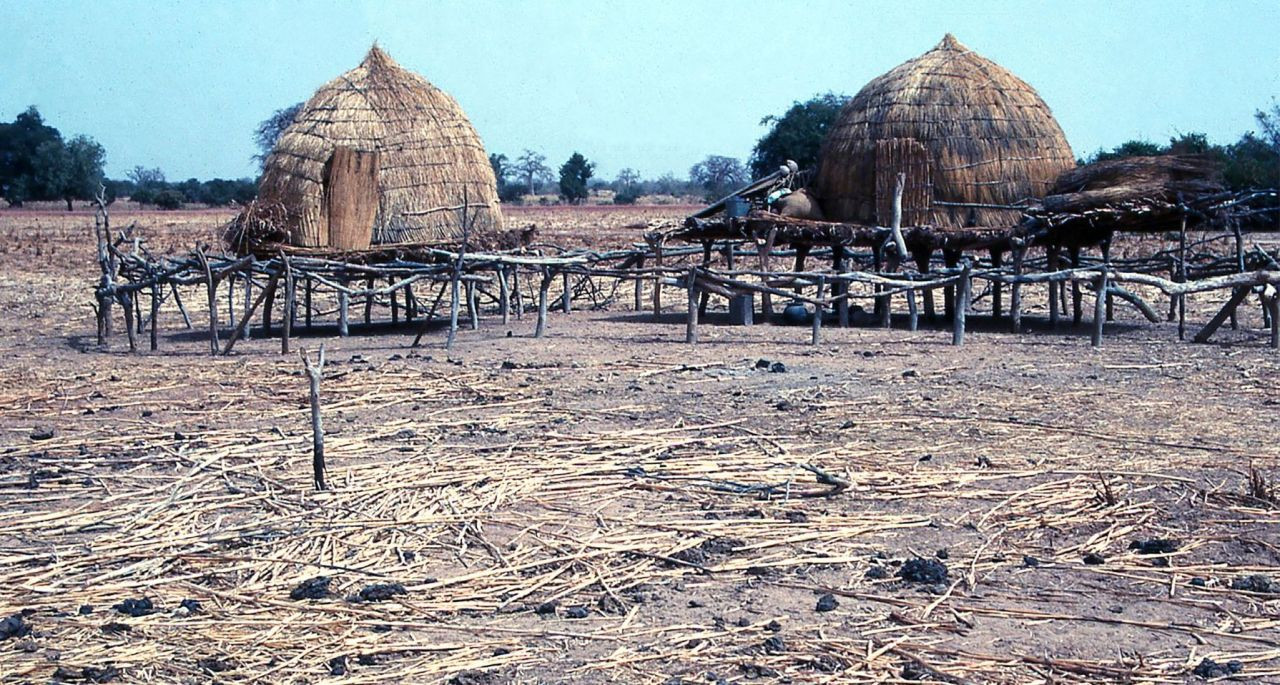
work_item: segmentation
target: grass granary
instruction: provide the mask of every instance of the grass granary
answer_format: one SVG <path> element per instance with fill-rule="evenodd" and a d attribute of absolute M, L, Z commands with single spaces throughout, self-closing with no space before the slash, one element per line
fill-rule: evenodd
<path fill-rule="evenodd" d="M 1022 216 L 1018 207 L 1047 194 L 1059 174 L 1075 166 L 1073 151 L 1047 105 L 1030 85 L 947 34 L 935 48 L 870 81 L 843 109 L 823 144 L 815 186 L 828 220 L 887 225 L 897 172 L 907 172 L 903 198 L 903 225 L 928 225 L 942 231 L 966 228 L 1006 229 L 1017 224 Z"/>
<path fill-rule="evenodd" d="M 227 236 L 238 252 L 259 251 L 264 247 L 289 246 L 339 252 L 390 246 L 456 242 L 461 238 L 464 203 L 472 236 L 479 240 L 500 233 L 503 224 L 494 175 L 482 141 L 455 99 L 418 75 L 400 66 L 376 44 L 358 66 L 322 86 L 303 106 L 267 158 L 257 200 L 237 217 Z"/>

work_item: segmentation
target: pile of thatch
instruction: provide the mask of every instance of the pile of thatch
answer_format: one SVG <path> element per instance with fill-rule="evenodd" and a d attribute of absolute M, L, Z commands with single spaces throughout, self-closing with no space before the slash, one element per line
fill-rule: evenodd
<path fill-rule="evenodd" d="M 423 78 L 401 67 L 375 45 L 360 65 L 321 87 L 305 104 L 267 159 L 256 205 L 245 210 L 233 226 L 228 238 L 242 246 L 264 241 L 309 247 L 338 245 L 330 236 L 330 217 L 341 216 L 348 223 L 355 214 L 357 224 L 372 216 L 371 245 L 457 241 L 462 236 L 461 213 L 465 198 L 474 236 L 502 229 L 494 175 L 481 140 L 456 101 Z M 359 164 L 377 166 L 366 178 L 376 180 L 376 208 L 354 206 L 341 198 L 359 186 L 331 189 L 328 182 L 339 162 L 364 174 Z M 343 152 L 356 156 L 351 160 L 343 159 Z"/>
<path fill-rule="evenodd" d="M 914 139 L 924 146 L 929 167 L 928 178 L 907 180 L 908 186 L 931 184 L 932 206 L 919 208 L 933 226 L 942 230 L 970 227 L 1000 228 L 1018 224 L 1021 211 L 1004 208 L 1044 196 L 1059 173 L 1075 165 L 1073 153 L 1051 112 L 1032 87 L 1002 67 L 968 49 L 948 34 L 935 48 L 871 81 L 845 106 L 823 145 L 816 185 L 827 217 L 833 220 L 887 225 L 891 217 L 879 216 L 877 197 L 877 142 L 892 139 Z M 880 188 L 893 188 L 893 183 L 880 183 Z M 881 169 L 881 176 L 897 170 Z"/>
<path fill-rule="evenodd" d="M 1201 155 L 1168 155 L 1162 156 L 1133 157 L 1094 163 L 1066 171 L 1057 180 L 1050 195 L 1043 199 L 1043 210 L 1054 213 L 1072 213 L 1127 203 L 1177 202 L 1179 197 L 1192 198 L 1223 191 L 1220 168 L 1211 158 Z"/>

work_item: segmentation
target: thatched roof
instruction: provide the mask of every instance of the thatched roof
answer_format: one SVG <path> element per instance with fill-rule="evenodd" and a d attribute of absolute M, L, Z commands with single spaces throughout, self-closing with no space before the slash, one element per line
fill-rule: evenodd
<path fill-rule="evenodd" d="M 1119 203 L 1153 201 L 1177 202 L 1180 195 L 1190 198 L 1223 192 L 1220 166 L 1210 157 L 1203 155 L 1167 155 L 1123 158 L 1095 163 L 1069 170 L 1060 175 L 1042 205 L 1049 212 L 1078 212 Z"/>
<path fill-rule="evenodd" d="M 242 220 L 257 217 L 272 224 L 277 239 L 298 246 L 328 246 L 327 166 L 340 146 L 364 154 L 376 164 L 377 204 L 371 239 L 374 245 L 454 241 L 461 237 L 460 213 L 465 193 L 476 239 L 502 228 L 496 181 L 482 141 L 455 100 L 418 75 L 403 68 L 375 45 L 360 65 L 322 86 L 304 105 L 268 157 L 256 205 Z M 262 236 L 262 227 L 246 226 L 245 234 Z"/>
<path fill-rule="evenodd" d="M 913 139 L 924 145 L 929 172 L 933 202 L 1009 205 L 1045 195 L 1059 173 L 1075 165 L 1073 153 L 1051 112 L 1032 87 L 992 61 L 973 52 L 948 34 L 935 48 L 871 81 L 845 106 L 822 147 L 816 186 L 827 216 L 833 220 L 888 224 L 891 217 L 877 215 L 876 151 L 878 140 Z M 971 226 L 998 228 L 1018 223 L 1018 210 L 933 205 L 925 221 L 943 230 Z M 880 184 L 892 189 L 893 182 Z"/>

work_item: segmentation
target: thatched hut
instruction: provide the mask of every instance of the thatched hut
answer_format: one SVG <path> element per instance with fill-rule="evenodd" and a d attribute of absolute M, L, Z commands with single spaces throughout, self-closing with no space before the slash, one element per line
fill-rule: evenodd
<path fill-rule="evenodd" d="M 479 240 L 502 229 L 495 177 L 480 138 L 455 100 L 417 74 L 402 68 L 375 44 L 360 65 L 322 86 L 302 107 L 267 159 L 256 202 L 241 214 L 231 232 L 232 240 L 242 244 L 282 243 L 294 246 L 350 250 L 379 246 L 457 241 L 462 235 L 462 208 L 465 200 L 472 236 Z"/>
<path fill-rule="evenodd" d="M 967 228 L 1007 228 L 1016 224 L 1022 214 L 1016 209 L 1004 209 L 1045 195 L 1059 174 L 1075 165 L 1074 155 L 1052 113 L 1033 88 L 1002 67 L 970 50 L 948 33 L 935 48 L 871 81 L 844 107 L 822 146 L 816 187 L 828 220 L 888 225 L 897 172 L 906 172 L 903 225 L 930 226 L 943 231 Z"/>

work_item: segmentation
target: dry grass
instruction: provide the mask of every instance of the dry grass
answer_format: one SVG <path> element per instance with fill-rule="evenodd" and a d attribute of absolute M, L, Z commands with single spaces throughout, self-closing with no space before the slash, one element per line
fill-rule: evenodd
<path fill-rule="evenodd" d="M 1250 314 L 1224 346 L 1177 344 L 1168 326 L 1137 325 L 1125 309 L 1101 352 L 1070 332 L 1013 336 L 975 327 L 965 348 L 948 347 L 946 330 L 830 329 L 822 347 L 809 347 L 805 329 L 705 326 L 699 346 L 686 347 L 677 317 L 657 325 L 616 310 L 553 316 L 547 339 L 531 341 L 532 318 L 461 333 L 453 362 L 436 346 L 411 355 L 408 333 L 298 341 L 330 350 L 323 390 L 332 492 L 312 492 L 305 381 L 297 358 L 279 358 L 277 340 L 246 340 L 238 357 L 210 360 L 201 338 L 168 319 L 162 355 L 80 352 L 94 331 L 87 297 L 93 271 L 86 215 L 6 214 L 0 225 L 0 307 L 0 470 L 0 619 L 23 611 L 33 633 L 0 641 L 0 673 L 16 681 L 109 674 L 129 682 L 667 682 L 716 682 L 885 682 L 925 678 L 974 683 L 1183 682 L 1202 658 L 1242 661 L 1246 680 L 1280 679 L 1279 595 L 1257 580 L 1280 564 L 1274 507 L 1243 497 L 1280 464 L 1269 434 L 1280 364 Z M 610 246 L 628 243 L 662 212 L 635 210 L 527 210 L 559 242 L 585 235 Z M 129 216 L 161 252 L 213 231 L 222 215 L 157 213 Z M 904 560 L 935 557 L 945 549 L 948 579 L 932 586 L 894 577 Z M 334 597 L 295 601 L 290 590 L 316 575 L 331 577 Z M 348 599 L 371 584 L 400 583 L 406 592 L 375 603 Z M 829 499 L 806 464 L 849 481 L 850 488 Z M 151 599 L 160 610 L 133 618 L 111 607 L 138 597 Z M 1131 542 L 1176 539 L 1172 552 L 1141 553 Z M 786 362 L 787 374 L 755 370 L 761 356 Z M 1208 316 L 1217 303 L 1191 300 L 1193 316 Z M 832 612 L 814 610 L 826 593 L 839 602 Z"/>

